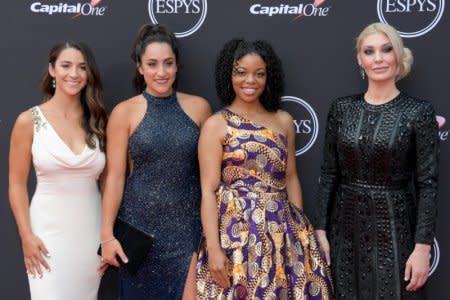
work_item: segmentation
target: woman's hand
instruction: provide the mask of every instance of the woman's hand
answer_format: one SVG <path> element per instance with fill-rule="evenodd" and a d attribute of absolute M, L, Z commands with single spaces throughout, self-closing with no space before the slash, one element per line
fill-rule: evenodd
<path fill-rule="evenodd" d="M 29 234 L 22 239 L 22 245 L 23 249 L 25 266 L 28 274 L 32 275 L 35 279 L 36 275 L 43 278 L 43 273 L 42 266 L 50 272 L 50 268 L 45 258 L 43 257 L 50 257 L 49 253 L 44 244 L 37 236 L 33 234 Z"/>
<path fill-rule="evenodd" d="M 215 250 L 208 250 L 208 264 L 209 270 L 213 279 L 220 287 L 224 288 L 228 288 L 231 286 L 228 274 L 229 261 L 222 249 L 219 248 Z"/>
<path fill-rule="evenodd" d="M 117 256 L 119 256 L 123 263 L 127 263 L 128 259 L 124 252 L 122 247 L 120 243 L 117 239 L 114 238 L 110 240 L 102 243 L 101 248 L 102 246 L 102 262 L 104 262 L 110 265 L 112 265 L 116 267 L 120 267 L 120 264 L 118 260 L 117 261 Z"/>
<path fill-rule="evenodd" d="M 406 288 L 407 291 L 415 291 L 423 286 L 427 280 L 430 267 L 430 255 L 431 245 L 425 244 L 416 244 L 414 249 L 407 261 L 405 270 L 405 274 L 404 281 L 410 281 Z"/>
<path fill-rule="evenodd" d="M 319 230 L 315 230 L 316 236 L 319 243 L 320 248 L 325 256 L 327 264 L 330 265 L 331 261 L 330 256 L 330 247 L 329 242 L 326 235 L 326 231 L 321 229 L 317 229 Z"/>
<path fill-rule="evenodd" d="M 101 263 L 97 269 L 97 273 L 101 276 L 103 276 L 108 268 L 109 266 L 109 264 L 103 260 L 103 257 L 101 260 Z"/>

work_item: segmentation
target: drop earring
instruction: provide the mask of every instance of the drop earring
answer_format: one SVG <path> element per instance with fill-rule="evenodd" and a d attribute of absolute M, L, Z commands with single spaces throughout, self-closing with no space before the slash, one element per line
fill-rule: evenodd
<path fill-rule="evenodd" d="M 56 81 L 53 77 L 52 82 L 52 86 L 54 90 L 56 87 Z"/>
<path fill-rule="evenodd" d="M 365 72 L 362 66 L 360 64 L 360 73 L 363 81 L 365 78 Z"/>

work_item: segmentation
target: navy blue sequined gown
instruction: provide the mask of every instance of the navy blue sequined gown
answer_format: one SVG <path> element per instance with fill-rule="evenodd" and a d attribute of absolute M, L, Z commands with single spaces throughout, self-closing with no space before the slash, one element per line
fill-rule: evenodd
<path fill-rule="evenodd" d="M 200 225 L 200 192 L 197 150 L 199 128 L 182 109 L 175 94 L 164 98 L 156 98 L 144 92 L 147 103 L 147 109 L 144 117 L 129 140 L 129 153 L 133 162 L 132 173 L 127 179 L 123 198 L 119 213 L 121 219 L 154 236 L 154 246 L 137 274 L 131 275 L 125 270 L 120 270 L 121 300 L 147 300 L 151 299 L 172 300 L 181 299 L 192 254 L 197 248 L 201 232 Z"/>

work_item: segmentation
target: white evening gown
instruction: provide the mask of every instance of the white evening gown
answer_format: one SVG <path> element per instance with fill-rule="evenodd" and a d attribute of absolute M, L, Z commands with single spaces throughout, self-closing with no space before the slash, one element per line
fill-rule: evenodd
<path fill-rule="evenodd" d="M 28 276 L 32 300 L 84 300 L 97 299 L 97 292 L 101 278 L 96 271 L 100 264 L 100 258 L 96 253 L 100 241 L 101 209 L 101 197 L 97 184 L 97 180 L 105 165 L 105 154 L 99 150 L 98 139 L 96 149 L 91 149 L 86 145 L 82 153 L 77 155 L 66 145 L 45 117 L 41 110 L 36 106 L 31 109 L 34 125 L 34 134 L 32 146 L 32 157 L 37 179 L 36 190 L 30 205 L 30 216 L 32 232 L 41 239 L 49 251 L 50 256 L 47 260 L 51 269 L 50 273 L 45 270 L 42 278 Z"/>

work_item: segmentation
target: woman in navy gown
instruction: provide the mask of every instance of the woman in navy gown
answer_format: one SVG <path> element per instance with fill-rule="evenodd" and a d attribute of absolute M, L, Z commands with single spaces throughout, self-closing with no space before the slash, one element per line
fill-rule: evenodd
<path fill-rule="evenodd" d="M 197 153 L 197 144 L 200 128 L 211 112 L 209 104 L 205 99 L 176 91 L 175 86 L 178 67 L 178 45 L 174 34 L 162 26 L 146 24 L 140 30 L 133 47 L 132 58 L 137 67 L 134 83 L 139 94 L 118 104 L 113 110 L 107 130 L 107 173 L 103 204 L 102 247 L 103 259 L 115 266 L 119 266 L 116 255 L 127 262 L 126 254 L 113 234 L 113 226 L 116 216 L 135 227 L 155 237 L 152 249 L 136 274 L 131 274 L 124 269 L 120 270 L 120 291 L 122 300 L 175 299 L 193 299 L 195 295 L 195 260 L 201 230 L 199 211 L 200 194 Z M 127 174 L 127 158 L 129 163 L 129 173 Z"/>

